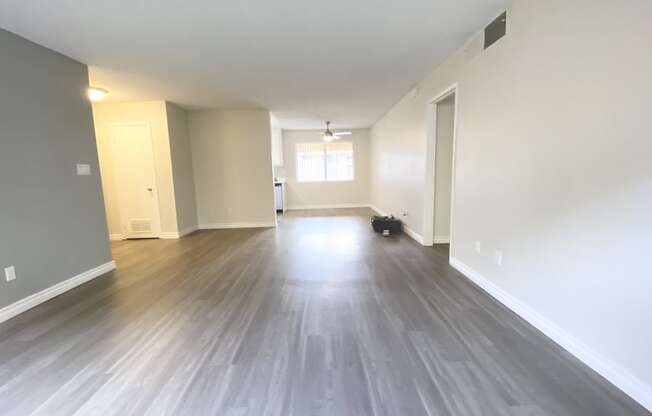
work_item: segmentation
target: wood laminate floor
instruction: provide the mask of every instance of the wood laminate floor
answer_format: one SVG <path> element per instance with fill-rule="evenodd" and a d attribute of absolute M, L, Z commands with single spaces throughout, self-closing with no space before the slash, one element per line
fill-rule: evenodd
<path fill-rule="evenodd" d="M 112 245 L 118 269 L 0 325 L 0 415 L 292 415 L 297 416 L 320 415 L 479 415 L 522 416 L 560 415 L 615 416 L 650 414 L 487 295 L 448 265 L 447 247 L 423 248 L 404 236 L 384 238 L 370 232 L 369 210 L 304 211 L 285 214 L 276 229 L 251 229 L 202 231 L 180 240 L 123 241 Z"/>

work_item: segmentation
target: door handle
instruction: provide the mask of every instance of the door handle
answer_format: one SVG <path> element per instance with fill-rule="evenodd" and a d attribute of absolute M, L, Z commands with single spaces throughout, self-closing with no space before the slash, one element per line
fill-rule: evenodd
<path fill-rule="evenodd" d="M 146 188 L 147 190 L 151 192 L 152 190 L 153 192 L 153 188 Z"/>

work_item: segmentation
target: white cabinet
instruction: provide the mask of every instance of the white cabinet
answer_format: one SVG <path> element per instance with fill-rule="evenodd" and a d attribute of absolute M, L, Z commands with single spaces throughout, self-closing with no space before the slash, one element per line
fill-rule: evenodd
<path fill-rule="evenodd" d="M 271 134 L 272 136 L 272 161 L 274 167 L 283 166 L 283 149 L 282 130 L 279 128 L 272 128 Z"/>

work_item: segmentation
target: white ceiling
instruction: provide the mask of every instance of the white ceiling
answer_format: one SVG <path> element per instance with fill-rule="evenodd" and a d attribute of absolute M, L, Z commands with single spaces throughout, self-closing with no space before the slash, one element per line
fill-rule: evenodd
<path fill-rule="evenodd" d="M 129 100 L 165 99 L 189 108 L 265 108 L 273 111 L 285 129 L 322 128 L 324 119 L 332 120 L 335 128 L 368 127 L 376 121 L 416 83 L 475 32 L 491 21 L 509 1 L 501 0 L 221 0 L 1 0 L 0 5 L 0 27 L 90 65 L 91 83 L 110 89 L 109 100 Z"/>

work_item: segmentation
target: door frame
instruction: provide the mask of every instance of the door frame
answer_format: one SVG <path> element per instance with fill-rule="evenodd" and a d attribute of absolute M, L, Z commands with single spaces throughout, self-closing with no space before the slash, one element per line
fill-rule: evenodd
<path fill-rule="evenodd" d="M 114 127 L 137 126 L 145 126 L 152 154 L 153 172 L 154 178 L 155 218 L 157 222 L 156 226 L 150 237 L 141 237 L 144 238 L 161 238 L 162 226 L 160 211 L 160 206 L 158 178 L 158 174 L 156 166 L 156 158 L 150 122 L 146 121 L 135 121 L 133 122 L 113 122 L 108 124 L 111 153 L 111 159 L 113 186 L 117 202 L 120 221 L 121 232 L 123 239 L 127 239 L 131 238 L 129 234 L 124 231 L 125 224 L 124 223 L 126 217 L 123 211 L 124 209 L 121 202 L 119 192 L 119 186 L 118 173 L 116 159 L 118 156 L 115 151 L 115 144 Z"/>
<path fill-rule="evenodd" d="M 435 167 L 437 140 L 437 104 L 453 95 L 455 95 L 454 110 L 454 117 L 452 153 L 451 192 L 451 200 L 450 223 L 449 237 L 450 251 L 449 257 L 453 258 L 454 224 L 454 213 L 456 174 L 456 163 L 458 120 L 459 96 L 459 87 L 458 83 L 454 83 L 428 101 L 426 111 L 427 123 L 426 170 L 423 207 L 423 226 L 422 233 L 423 245 L 431 247 L 434 243 L 434 212 L 435 208 L 434 204 L 436 181 L 436 171 Z"/>

